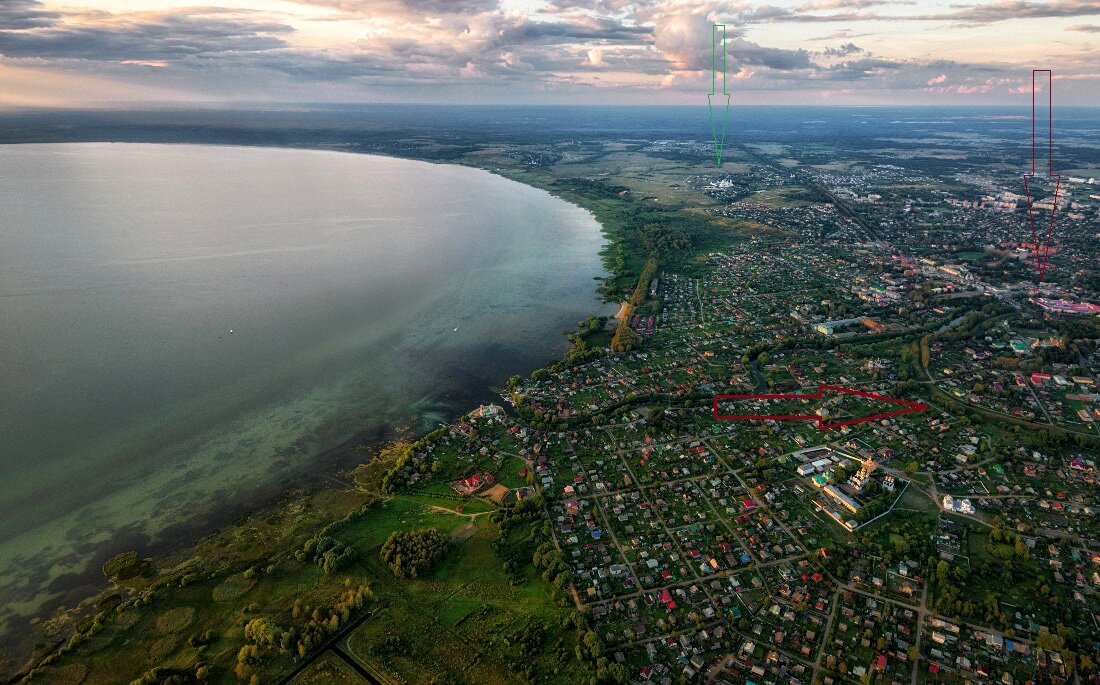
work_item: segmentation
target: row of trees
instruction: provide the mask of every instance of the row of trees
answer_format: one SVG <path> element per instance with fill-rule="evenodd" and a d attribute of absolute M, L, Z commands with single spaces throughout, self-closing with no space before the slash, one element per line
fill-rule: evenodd
<path fill-rule="evenodd" d="M 639 341 L 639 336 L 630 325 L 630 321 L 635 308 L 643 304 L 646 298 L 650 284 L 657 271 L 658 265 L 656 258 L 650 257 L 644 266 L 629 302 L 623 308 L 622 317 L 617 327 L 611 343 L 611 351 L 618 353 L 630 351 Z"/>

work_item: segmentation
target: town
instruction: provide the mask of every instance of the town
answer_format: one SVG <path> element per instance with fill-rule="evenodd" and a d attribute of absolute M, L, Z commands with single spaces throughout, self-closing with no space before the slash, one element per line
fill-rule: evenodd
<path fill-rule="evenodd" d="M 351 475 L 355 488 L 304 494 L 267 515 L 221 531 L 186 558 L 153 566 L 134 555 L 109 568 L 116 591 L 92 626 L 55 620 L 50 627 L 78 631 L 40 672 L 54 675 L 73 662 L 127 654 L 157 683 L 153 661 L 266 682 L 756 684 L 1097 683 L 1100 646 L 1100 520 L 1096 494 L 1100 445 L 1100 276 L 1097 264 L 1100 188 L 1091 175 L 1068 175 L 1060 194 L 1039 196 L 1031 209 L 1059 212 L 1056 238 L 1049 249 L 1029 242 L 1020 176 L 1003 166 L 969 160 L 987 140 L 944 136 L 934 146 L 868 137 L 806 144 L 769 133 L 728 149 L 721 168 L 701 140 L 572 138 L 493 144 L 469 153 L 463 139 L 367 141 L 357 151 L 454 159 L 539 187 L 593 211 L 608 233 L 607 272 L 597 290 L 620 315 L 591 317 L 569 334 L 570 348 L 559 361 L 502 383 L 493 402 L 373 456 Z M 221 607 L 174 633 L 164 628 L 182 595 L 212 592 Z M 402 533 L 439 545 L 412 565 L 385 550 L 411 544 Z M 134 614 L 147 605 L 162 613 L 144 634 Z"/>
<path fill-rule="evenodd" d="M 750 176 L 759 187 L 717 173 L 690 176 L 682 187 L 722 201 L 710 212 L 748 223 L 748 237 L 734 250 L 710 251 L 637 284 L 629 318 L 607 321 L 606 330 L 629 327 L 636 342 L 626 353 L 597 348 L 526 380 L 515 379 L 505 397 L 519 416 L 521 441 L 511 449 L 526 460 L 529 485 L 545 499 L 555 545 L 568 565 L 571 602 L 590 615 L 610 661 L 625 666 L 631 682 L 789 683 L 1091 682 L 1100 627 L 1100 542 L 1095 495 L 1100 428 L 1098 291 L 1072 274 L 1095 268 L 1094 230 L 1100 206 L 1093 179 L 1074 178 L 1058 202 L 1068 211 L 1055 262 L 1068 279 L 1034 283 L 1032 248 L 1016 239 L 1024 204 L 1009 192 L 975 201 L 911 190 L 936 181 L 890 164 L 815 176 L 812 186 L 772 167 Z M 926 403 L 922 412 L 861 422 L 863 407 L 846 396 L 804 400 L 823 382 Z M 825 431 L 812 421 L 717 421 L 721 393 L 787 394 L 734 402 L 740 415 L 821 415 L 848 425 Z M 928 232 L 932 225 L 966 227 L 942 245 Z M 819 184 L 836 198 L 832 203 L 804 199 Z M 984 176 L 966 181 L 988 189 L 997 181 Z M 748 148 L 744 163 L 760 163 L 760 154 Z M 493 420 L 509 425 L 511 412 L 498 411 Z M 857 219 L 840 203 L 856 203 Z"/>

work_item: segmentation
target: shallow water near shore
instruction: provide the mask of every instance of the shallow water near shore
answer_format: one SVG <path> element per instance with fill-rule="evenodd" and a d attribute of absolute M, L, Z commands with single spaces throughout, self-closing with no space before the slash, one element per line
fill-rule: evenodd
<path fill-rule="evenodd" d="M 153 549 L 243 512 L 292 483 L 321 476 L 338 466 L 335 448 L 360 435 L 380 441 L 402 424 L 421 431 L 494 397 L 488 388 L 561 355 L 566 345 L 561 333 L 591 313 L 611 313 L 593 295 L 602 237 L 593 216 L 544 192 L 470 168 L 343 153 L 278 149 L 130 144 L 0 145 L 0 468 L 0 632 L 25 626 L 25 617 L 88 592 L 104 559 L 125 549 Z"/>

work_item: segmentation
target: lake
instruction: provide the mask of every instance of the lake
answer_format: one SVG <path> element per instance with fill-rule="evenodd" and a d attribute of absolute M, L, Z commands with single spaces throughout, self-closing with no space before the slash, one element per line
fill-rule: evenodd
<path fill-rule="evenodd" d="M 100 563 L 116 552 L 177 544 L 294 484 L 346 465 L 348 440 L 383 440 L 401 426 L 424 431 L 494 397 L 488 388 L 558 357 L 567 347 L 562 333 L 591 313 L 609 313 L 594 296 L 603 238 L 591 214 L 535 189 L 471 168 L 352 154 L 284 149 L 130 144 L 0 145 L 0 566 L 0 624 L 80 597 L 95 583 Z"/>

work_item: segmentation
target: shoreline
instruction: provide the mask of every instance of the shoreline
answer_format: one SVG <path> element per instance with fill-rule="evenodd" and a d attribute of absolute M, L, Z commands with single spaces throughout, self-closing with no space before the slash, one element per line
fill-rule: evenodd
<path fill-rule="evenodd" d="M 342 477 L 359 465 L 368 462 L 384 448 L 398 440 L 420 438 L 425 432 L 415 428 L 392 426 L 383 431 L 365 430 L 338 444 L 310 455 L 309 461 L 325 462 L 323 467 L 306 470 L 249 494 L 240 506 L 201 512 L 162 531 L 154 538 L 118 536 L 120 544 L 107 546 L 101 558 L 92 559 L 84 571 L 57 580 L 53 587 L 61 589 L 59 598 L 44 603 L 39 610 L 28 615 L 18 615 L 0 626 L 0 636 L 5 644 L 0 654 L 0 676 L 9 677 L 23 668 L 35 642 L 51 643 L 40 633 L 49 618 L 66 611 L 89 616 L 98 612 L 88 610 L 89 603 L 101 601 L 115 593 L 115 588 L 102 574 L 101 563 L 118 553 L 137 550 L 141 558 L 162 562 L 184 556 L 223 531 L 258 515 L 277 510 L 296 492 L 315 492 L 356 488 Z M 71 141 L 77 144 L 150 144 L 194 147 L 272 149 L 374 156 L 435 165 L 446 165 L 472 169 L 540 191 L 583 212 L 600 228 L 599 256 L 602 266 L 601 281 L 611 273 L 601 252 L 613 243 L 607 227 L 591 210 L 547 189 L 483 167 L 450 160 L 429 160 L 370 151 L 364 152 L 314 146 L 168 142 L 160 143 L 121 141 Z M 565 356 L 548 351 L 532 371 L 560 362 Z M 485 401 L 491 401 L 500 395 L 489 386 L 472 393 Z M 600 303 L 611 305 L 595 291 L 592 308 L 586 315 L 599 315 Z M 458 408 L 451 422 L 477 406 L 475 399 L 470 406 Z M 518 372 L 513 368 L 498 381 L 502 387 L 509 374 Z M 26 142 L 7 145 L 65 144 Z"/>

